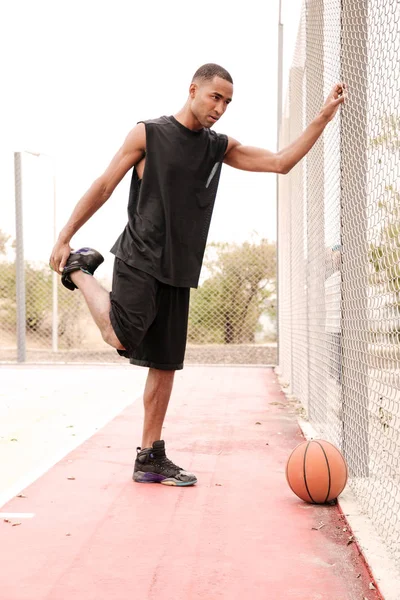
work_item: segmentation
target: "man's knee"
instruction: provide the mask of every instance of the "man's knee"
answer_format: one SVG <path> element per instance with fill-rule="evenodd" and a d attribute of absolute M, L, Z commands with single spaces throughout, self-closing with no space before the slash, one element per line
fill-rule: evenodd
<path fill-rule="evenodd" d="M 121 343 L 117 337 L 111 324 L 112 323 L 108 324 L 103 328 L 101 332 L 103 340 L 108 344 L 114 348 L 120 350 L 125 350 L 125 348 Z"/>
<path fill-rule="evenodd" d="M 175 375 L 176 370 L 167 370 L 163 369 L 149 368 L 149 375 L 155 379 L 166 381 L 167 380 L 173 380 Z"/>

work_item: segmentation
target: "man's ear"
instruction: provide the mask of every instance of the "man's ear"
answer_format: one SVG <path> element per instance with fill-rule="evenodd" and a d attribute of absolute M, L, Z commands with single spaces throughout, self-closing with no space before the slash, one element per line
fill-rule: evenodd
<path fill-rule="evenodd" d="M 198 89 L 198 85 L 195 83 L 191 83 L 190 87 L 189 88 L 189 94 L 192 99 L 194 98 Z"/>

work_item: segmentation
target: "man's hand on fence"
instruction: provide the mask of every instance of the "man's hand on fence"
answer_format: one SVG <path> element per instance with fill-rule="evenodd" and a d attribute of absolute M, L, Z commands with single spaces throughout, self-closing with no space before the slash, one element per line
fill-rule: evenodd
<path fill-rule="evenodd" d="M 342 83 L 337 83 L 332 89 L 323 106 L 321 110 L 321 114 L 327 122 L 331 121 L 334 117 L 339 107 L 347 98 L 347 91 L 346 84 Z"/>
<path fill-rule="evenodd" d="M 54 247 L 51 255 L 49 263 L 51 268 L 59 274 L 61 274 L 69 256 L 72 251 L 70 246 L 68 242 L 64 242 L 58 241 Z"/>

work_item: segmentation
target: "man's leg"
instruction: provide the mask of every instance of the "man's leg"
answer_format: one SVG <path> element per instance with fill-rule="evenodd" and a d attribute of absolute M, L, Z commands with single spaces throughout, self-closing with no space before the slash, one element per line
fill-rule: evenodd
<path fill-rule="evenodd" d="M 172 486 L 190 486 L 197 483 L 197 477 L 192 473 L 186 471 L 167 458 L 165 450 L 165 441 L 160 439 L 162 428 L 173 386 L 175 371 L 150 368 L 144 392 L 144 422 L 142 438 L 142 448 L 137 448 L 137 455 L 133 475 L 133 481 L 141 483 L 160 483 Z"/>
<path fill-rule="evenodd" d="M 175 371 L 167 371 L 150 368 L 148 375 L 144 392 L 144 422 L 142 440 L 142 448 L 151 448 L 154 442 L 161 439 L 162 428 L 171 395 L 174 379 Z"/>
<path fill-rule="evenodd" d="M 115 349 L 124 350 L 124 347 L 118 339 L 115 333 L 110 320 L 110 310 L 111 306 L 109 294 L 92 275 L 87 274 L 80 270 L 69 273 L 69 277 L 82 293 L 84 297 L 95 322 L 99 328 L 104 341 Z"/>

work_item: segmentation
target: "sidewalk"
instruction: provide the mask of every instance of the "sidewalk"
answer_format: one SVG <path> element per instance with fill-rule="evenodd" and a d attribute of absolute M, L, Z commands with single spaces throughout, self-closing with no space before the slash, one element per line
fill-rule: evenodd
<path fill-rule="evenodd" d="M 376 600 L 380 596 L 369 588 L 370 578 L 355 544 L 348 544 L 349 533 L 338 508 L 307 505 L 292 494 L 285 480 L 285 465 L 291 450 L 303 439 L 293 409 L 280 391 L 273 370 L 260 368 L 188 367 L 177 375 L 175 390 L 163 435 L 170 459 L 198 475 L 198 484 L 191 488 L 136 484 L 131 479 L 135 448 L 140 442 L 142 403 L 136 401 L 22 492 L 24 497 L 15 497 L 0 510 L 14 515 L 0 521 L 0 600 L 301 600 Z M 115 374 L 115 393 L 118 394 L 118 378 Z"/>

